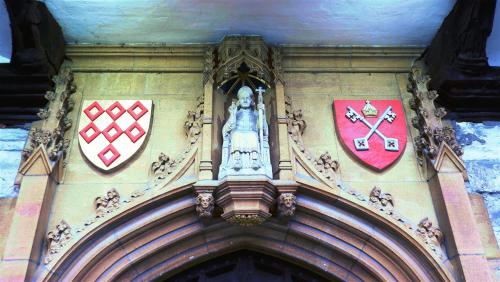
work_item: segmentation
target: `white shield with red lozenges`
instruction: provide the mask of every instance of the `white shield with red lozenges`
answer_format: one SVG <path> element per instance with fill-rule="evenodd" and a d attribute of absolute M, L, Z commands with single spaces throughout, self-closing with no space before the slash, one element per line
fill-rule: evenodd
<path fill-rule="evenodd" d="M 78 130 L 78 137 L 81 150 L 87 159 L 101 170 L 108 171 L 124 163 L 132 157 L 141 147 L 144 143 L 148 134 L 152 115 L 152 100 L 84 100 Z"/>

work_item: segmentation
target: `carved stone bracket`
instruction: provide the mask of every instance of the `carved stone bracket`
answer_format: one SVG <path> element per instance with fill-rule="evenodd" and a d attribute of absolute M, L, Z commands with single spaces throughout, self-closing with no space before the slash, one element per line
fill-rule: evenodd
<path fill-rule="evenodd" d="M 59 74 L 53 77 L 53 81 L 55 85 L 54 91 L 48 91 L 45 97 L 49 102 L 47 107 L 40 110 L 38 115 L 43 121 L 40 127 L 33 127 L 30 132 L 27 145 L 23 152 L 23 157 L 25 161 L 39 145 L 44 146 L 48 154 L 51 161 L 55 161 L 60 156 L 64 157 L 69 146 L 69 140 L 63 137 L 65 133 L 72 125 L 72 120 L 66 115 L 73 109 L 74 103 L 70 97 L 76 91 L 76 87 L 73 74 L 69 66 L 69 63 L 65 62 L 60 69 Z"/>
<path fill-rule="evenodd" d="M 278 204 L 277 202 L 279 216 L 284 217 L 290 217 L 294 215 L 295 214 L 296 204 L 296 197 L 294 194 L 290 193 L 282 193 L 278 198 Z"/>
<path fill-rule="evenodd" d="M 212 217 L 213 212 L 215 203 L 212 193 L 199 193 L 196 198 L 196 212 L 197 210 L 199 216 L 202 217 Z"/>
<path fill-rule="evenodd" d="M 220 184 L 215 193 L 216 203 L 225 210 L 221 216 L 230 223 L 246 226 L 250 226 L 261 223 L 271 216 L 270 209 L 275 200 L 277 192 L 273 184 L 266 177 L 255 177 L 253 180 L 252 177 L 237 177 L 227 176 Z"/>
<path fill-rule="evenodd" d="M 206 180 L 197 182 L 194 186 L 196 210 L 200 218 L 208 219 L 212 217 L 215 206 L 215 202 L 214 191 L 218 185 L 218 181 Z"/>
<path fill-rule="evenodd" d="M 410 100 L 410 107 L 415 111 L 416 115 L 411 121 L 413 126 L 419 130 L 420 135 L 414 139 L 419 157 L 419 161 L 422 166 L 424 157 L 428 157 L 430 160 L 434 160 L 437 154 L 439 146 L 442 142 L 446 142 L 452 149 L 457 156 L 463 155 L 463 150 L 456 140 L 454 129 L 443 125 L 442 119 L 446 114 L 446 110 L 441 107 L 436 107 L 434 101 L 438 96 L 437 92 L 428 89 L 428 84 L 431 78 L 424 73 L 425 69 L 421 62 L 416 62 L 409 76 L 408 91 L 414 95 Z"/>
<path fill-rule="evenodd" d="M 52 261 L 54 255 L 60 252 L 61 248 L 65 246 L 72 238 L 71 227 L 62 219 L 56 226 L 53 230 L 49 231 L 47 235 L 47 251 L 44 259 L 44 263 L 47 264 Z"/>

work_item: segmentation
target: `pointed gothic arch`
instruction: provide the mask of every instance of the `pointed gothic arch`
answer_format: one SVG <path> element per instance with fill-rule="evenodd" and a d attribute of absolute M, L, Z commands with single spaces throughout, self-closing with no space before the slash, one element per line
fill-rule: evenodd
<path fill-rule="evenodd" d="M 176 274 L 202 262 L 239 250 L 248 250 L 265 253 L 302 266 L 327 278 L 356 281 L 454 281 L 445 261 L 440 261 L 411 236 L 396 225 L 375 213 L 337 196 L 310 187 L 299 188 L 296 215 L 287 222 L 274 218 L 254 227 L 243 227 L 230 224 L 219 218 L 203 222 L 196 214 L 191 184 L 165 193 L 142 203 L 111 218 L 81 238 L 59 259 L 48 273 L 37 272 L 38 279 L 46 281 L 124 281 L 147 281 Z"/>

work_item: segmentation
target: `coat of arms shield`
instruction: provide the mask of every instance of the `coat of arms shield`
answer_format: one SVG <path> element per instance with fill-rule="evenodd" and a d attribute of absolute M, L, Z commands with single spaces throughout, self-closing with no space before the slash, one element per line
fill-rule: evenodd
<path fill-rule="evenodd" d="M 104 171 L 108 171 L 113 169 L 124 163 L 132 157 L 143 145 L 149 132 L 150 125 L 152 114 L 152 100 L 84 100 L 78 128 L 78 137 L 81 150 L 87 159 L 95 166 Z"/>
<path fill-rule="evenodd" d="M 339 138 L 344 146 L 348 150 L 357 158 L 362 162 L 370 167 L 380 171 L 390 166 L 401 156 L 405 149 L 407 138 L 407 126 L 401 101 L 397 100 L 334 100 L 335 123 Z"/>

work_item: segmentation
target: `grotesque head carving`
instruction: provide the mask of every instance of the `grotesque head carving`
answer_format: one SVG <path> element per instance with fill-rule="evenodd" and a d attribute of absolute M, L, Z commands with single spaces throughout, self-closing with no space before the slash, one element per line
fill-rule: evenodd
<path fill-rule="evenodd" d="M 214 207 L 214 198 L 212 194 L 210 193 L 200 193 L 196 198 L 196 210 L 198 213 L 200 217 L 211 217 Z"/>
<path fill-rule="evenodd" d="M 296 196 L 291 193 L 283 193 L 279 196 L 278 201 L 278 209 L 280 216 L 291 216 L 294 214 L 296 207 Z"/>

